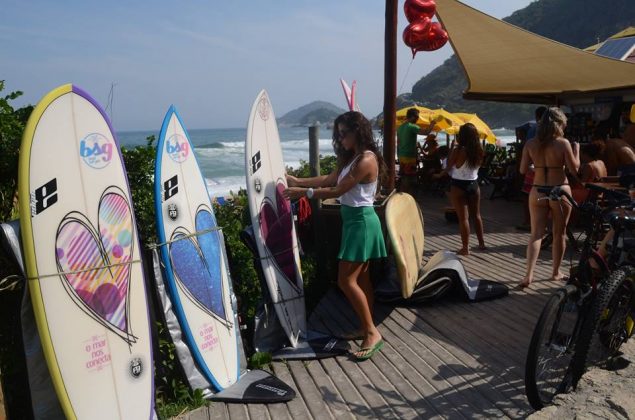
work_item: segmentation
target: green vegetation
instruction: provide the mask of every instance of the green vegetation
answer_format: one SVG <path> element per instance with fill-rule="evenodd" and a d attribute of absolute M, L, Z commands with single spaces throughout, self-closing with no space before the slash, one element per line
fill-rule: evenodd
<path fill-rule="evenodd" d="M 596 43 L 633 24 L 635 13 L 635 3 L 631 0 L 612 0 L 605 2 L 586 0 L 539 0 L 533 2 L 525 8 L 515 12 L 504 20 L 515 25 L 551 39 L 579 48 L 585 48 Z M 508 104 L 485 101 L 469 101 L 462 99 L 462 92 L 467 88 L 467 80 L 455 55 L 420 80 L 413 86 L 412 95 L 404 95 L 424 106 L 434 108 L 443 107 L 452 112 L 465 112 L 476 113 L 492 127 L 500 127 L 513 128 L 533 118 L 534 105 L 520 104 Z"/>
<path fill-rule="evenodd" d="M 19 268 L 0 251 L 0 320 L 0 371 L 5 401 L 9 418 L 29 418 L 31 410 L 27 379 L 25 375 L 26 365 L 23 349 L 20 315 L 21 298 L 24 292 L 24 282 L 21 278 Z M 19 90 L 0 97 L 0 223 L 18 218 L 17 200 L 18 158 L 21 139 L 26 123 L 33 108 L 32 106 L 15 109 L 11 103 L 22 94 Z M 4 89 L 4 81 L 0 81 L 0 94 Z"/>

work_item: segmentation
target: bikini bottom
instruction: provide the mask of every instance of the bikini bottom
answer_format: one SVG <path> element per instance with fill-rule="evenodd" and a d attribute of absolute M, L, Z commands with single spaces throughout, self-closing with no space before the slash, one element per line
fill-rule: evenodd
<path fill-rule="evenodd" d="M 479 188 L 477 180 L 461 180 L 452 178 L 450 185 L 461 189 L 468 197 L 477 193 Z"/>

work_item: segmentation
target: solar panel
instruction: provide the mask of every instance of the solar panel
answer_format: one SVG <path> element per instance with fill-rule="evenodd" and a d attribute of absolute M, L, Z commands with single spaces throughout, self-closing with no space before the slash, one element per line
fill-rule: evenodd
<path fill-rule="evenodd" d="M 596 52 L 597 55 L 601 55 L 603 56 L 620 60 L 627 54 L 628 54 L 635 45 L 635 37 L 627 37 L 629 38 L 613 39 L 607 40 Z"/>

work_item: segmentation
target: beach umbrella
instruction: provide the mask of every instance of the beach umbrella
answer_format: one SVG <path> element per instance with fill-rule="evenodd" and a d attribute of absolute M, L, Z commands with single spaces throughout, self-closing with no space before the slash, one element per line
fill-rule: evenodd
<path fill-rule="evenodd" d="M 495 144 L 496 142 L 496 137 L 488 125 L 477 116 L 477 114 L 463 113 L 453 113 L 458 117 L 465 123 L 472 123 L 476 128 L 478 132 L 481 139 L 485 139 L 488 143 Z M 457 134 L 460 127 L 452 128 L 452 132 L 447 131 L 450 134 Z"/>
<path fill-rule="evenodd" d="M 408 110 L 412 108 L 416 108 L 419 112 L 419 118 L 416 124 L 426 131 L 429 128 L 432 122 L 432 118 L 431 117 L 433 112 L 431 109 L 421 106 L 410 106 L 399 109 L 396 113 L 396 123 L 398 127 L 406 121 L 406 115 Z"/>
<path fill-rule="evenodd" d="M 465 122 L 455 114 L 449 112 L 444 109 L 440 108 L 432 111 L 433 118 L 435 125 L 436 131 L 443 131 L 447 132 L 456 126 L 457 132 L 459 127 Z"/>

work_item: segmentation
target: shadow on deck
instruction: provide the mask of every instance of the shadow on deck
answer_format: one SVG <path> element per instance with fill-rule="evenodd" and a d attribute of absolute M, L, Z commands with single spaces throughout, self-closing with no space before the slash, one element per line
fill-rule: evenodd
<path fill-rule="evenodd" d="M 214 404 L 187 414 L 186 419 L 251 419 L 372 417 L 377 418 L 423 418 L 524 417 L 531 413 L 524 391 L 524 364 L 531 333 L 542 306 L 550 293 L 561 285 L 547 280 L 551 272 L 551 251 L 541 251 L 536 271 L 536 281 L 528 291 L 514 288 L 522 278 L 525 267 L 525 249 L 529 235 L 514 228 L 522 220 L 522 210 L 520 202 L 483 199 L 482 204 L 487 252 L 474 252 L 462 260 L 470 276 L 503 282 L 511 288 L 509 296 L 498 300 L 476 303 L 468 303 L 458 298 L 447 298 L 435 303 L 417 307 L 392 307 L 376 304 L 375 317 L 386 343 L 382 351 L 366 362 L 358 363 L 347 357 L 305 362 L 273 363 L 274 373 L 297 390 L 298 398 L 286 404 L 256 405 Z M 448 201 L 439 197 L 420 196 L 418 200 L 424 213 L 426 257 L 442 249 L 456 250 L 461 247 L 457 224 L 446 223 L 442 212 Z M 333 286 L 311 314 L 309 321 L 312 329 L 338 334 L 354 331 L 358 324 L 353 311 L 341 293 Z M 562 270 L 568 270 L 571 254 L 566 254 Z M 476 238 L 472 234 L 471 243 L 476 245 Z"/>

